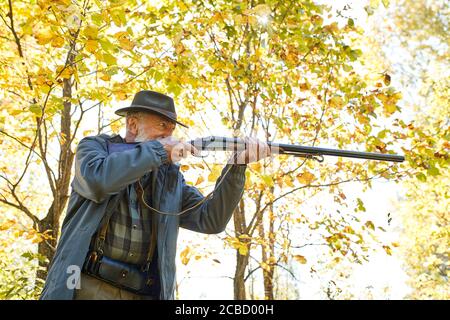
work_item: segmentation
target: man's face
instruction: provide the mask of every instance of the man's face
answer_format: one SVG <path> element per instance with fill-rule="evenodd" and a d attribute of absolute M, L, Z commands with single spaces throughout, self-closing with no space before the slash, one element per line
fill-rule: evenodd
<path fill-rule="evenodd" d="M 135 136 L 135 142 L 141 142 L 150 140 L 154 140 L 167 137 L 172 135 L 175 128 L 175 123 L 161 116 L 154 114 L 145 114 L 142 118 L 130 117 L 128 120 L 128 131 Z"/>

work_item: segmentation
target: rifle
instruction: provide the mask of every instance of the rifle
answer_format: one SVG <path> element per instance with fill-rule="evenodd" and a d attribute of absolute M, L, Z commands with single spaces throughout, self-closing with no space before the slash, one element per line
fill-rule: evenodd
<path fill-rule="evenodd" d="M 306 146 L 271 142 L 267 142 L 273 154 L 283 154 L 313 159 L 319 162 L 323 162 L 325 156 L 336 156 L 374 160 L 398 162 L 402 162 L 406 159 L 403 155 L 353 151 Z M 231 138 L 230 137 L 210 136 L 189 141 L 189 143 L 199 150 L 208 151 L 241 151 L 246 149 L 246 145 L 243 139 L 235 137 Z"/>

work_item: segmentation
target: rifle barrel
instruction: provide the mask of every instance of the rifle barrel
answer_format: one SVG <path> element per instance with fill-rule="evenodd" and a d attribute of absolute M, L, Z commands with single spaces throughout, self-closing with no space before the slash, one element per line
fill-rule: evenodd
<path fill-rule="evenodd" d="M 366 152 L 354 151 L 335 149 L 315 147 L 303 146 L 299 145 L 279 144 L 275 144 L 280 148 L 281 154 L 285 153 L 287 150 L 287 153 L 291 152 L 295 153 L 316 155 L 333 156 L 339 156 L 344 157 L 365 159 L 387 161 L 399 162 L 403 162 L 405 159 L 403 155 Z"/>

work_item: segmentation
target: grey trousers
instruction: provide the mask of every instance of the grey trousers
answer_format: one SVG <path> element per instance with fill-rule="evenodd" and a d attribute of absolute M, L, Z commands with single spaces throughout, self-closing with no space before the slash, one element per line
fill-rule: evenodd
<path fill-rule="evenodd" d="M 74 300 L 152 300 L 152 297 L 138 295 L 128 291 L 116 287 L 98 279 L 83 273 L 81 273 L 80 285 L 80 289 L 75 289 Z"/>

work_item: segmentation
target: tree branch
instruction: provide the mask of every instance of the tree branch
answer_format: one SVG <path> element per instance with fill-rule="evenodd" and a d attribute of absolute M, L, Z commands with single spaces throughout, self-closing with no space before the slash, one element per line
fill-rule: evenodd
<path fill-rule="evenodd" d="M 1 202 L 7 205 L 15 208 L 25 213 L 25 215 L 29 217 L 33 222 L 35 227 L 37 224 L 38 226 L 39 220 L 19 199 L 15 193 L 15 191 L 10 192 L 14 197 L 18 203 L 18 204 L 8 201 L 6 197 L 1 192 L 0 195 L 1 197 L 0 202 Z M 11 183 L 7 178 L 2 175 L 0 175 L 1 178 L 5 179 L 8 183 L 8 184 L 12 184 Z M 9 187 L 10 189 L 11 191 L 11 187 Z"/>

